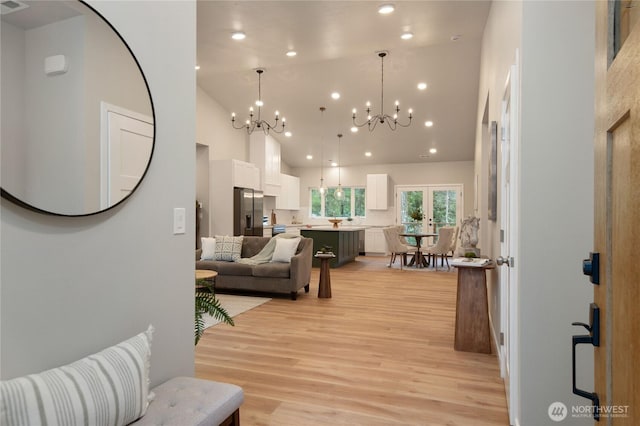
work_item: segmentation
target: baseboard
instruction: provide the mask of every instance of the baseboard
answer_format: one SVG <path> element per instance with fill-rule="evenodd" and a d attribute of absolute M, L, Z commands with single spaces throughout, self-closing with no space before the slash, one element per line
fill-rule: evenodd
<path fill-rule="evenodd" d="M 492 344 L 493 352 L 497 355 L 499 363 L 500 371 L 501 378 L 504 378 L 506 373 L 504 370 L 505 363 L 503 357 L 502 352 L 500 349 L 500 343 L 497 335 L 496 334 L 495 329 L 491 315 L 489 315 L 489 323 L 492 339 Z"/>

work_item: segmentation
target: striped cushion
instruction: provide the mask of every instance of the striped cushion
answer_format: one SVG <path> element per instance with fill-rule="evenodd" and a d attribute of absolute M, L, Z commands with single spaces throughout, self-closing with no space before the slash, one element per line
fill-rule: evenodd
<path fill-rule="evenodd" d="M 141 333 L 119 344 L 65 366 L 45 371 L 41 373 L 0 382 L 0 424 L 5 425 L 27 426 L 46 425 L 125 425 L 144 415 L 148 406 L 150 354 L 151 336 L 154 328 L 150 325 L 146 332 Z"/>

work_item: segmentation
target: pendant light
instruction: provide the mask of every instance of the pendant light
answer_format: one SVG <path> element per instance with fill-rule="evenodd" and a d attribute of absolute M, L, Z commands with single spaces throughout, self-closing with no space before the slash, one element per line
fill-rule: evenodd
<path fill-rule="evenodd" d="M 320 177 L 320 184 L 319 191 L 322 197 L 327 191 L 327 187 L 324 183 L 323 172 L 323 167 L 324 159 L 323 155 L 324 151 L 323 147 L 324 145 L 323 139 L 321 133 L 321 156 Z M 323 120 L 324 112 L 326 109 L 326 107 L 322 106 L 319 109 L 321 113 L 321 123 Z"/>
<path fill-rule="evenodd" d="M 339 200 L 343 200 L 345 195 L 341 185 L 341 172 L 340 151 L 340 141 L 343 135 L 342 134 L 338 134 L 338 168 L 339 180 L 338 187 L 334 194 L 335 199 Z"/>

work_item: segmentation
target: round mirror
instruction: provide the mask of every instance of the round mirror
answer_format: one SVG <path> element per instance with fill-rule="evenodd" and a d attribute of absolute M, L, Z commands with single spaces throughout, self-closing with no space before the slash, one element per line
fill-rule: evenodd
<path fill-rule="evenodd" d="M 154 143 L 154 110 L 147 82 L 136 59 L 120 35 L 103 17 L 85 3 L 76 0 L 58 1 L 11 0 L 1 3 L 1 75 L 1 121 L 0 148 L 2 196 L 23 206 L 44 213 L 68 216 L 90 215 L 109 209 L 126 199 L 137 187 L 145 174 L 151 159 Z"/>

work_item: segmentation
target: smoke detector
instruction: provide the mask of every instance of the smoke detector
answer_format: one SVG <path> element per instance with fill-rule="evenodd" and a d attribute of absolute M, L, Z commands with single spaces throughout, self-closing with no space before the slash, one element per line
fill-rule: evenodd
<path fill-rule="evenodd" d="M 0 14 L 5 15 L 24 9 L 29 7 L 28 5 L 22 2 L 14 0 L 2 0 L 0 3 Z"/>

